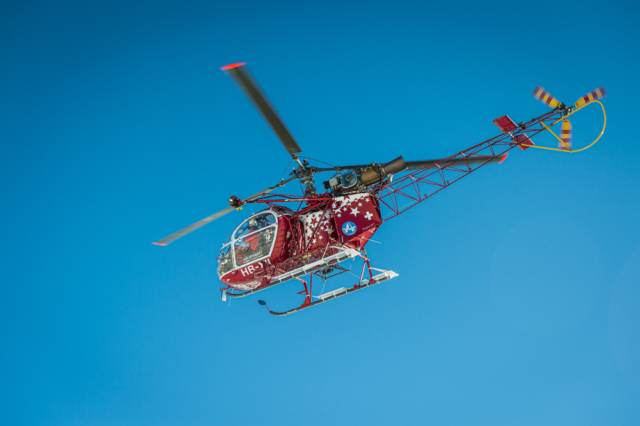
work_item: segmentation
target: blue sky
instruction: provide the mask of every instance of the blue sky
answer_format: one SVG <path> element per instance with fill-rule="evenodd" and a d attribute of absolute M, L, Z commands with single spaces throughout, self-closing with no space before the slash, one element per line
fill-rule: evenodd
<path fill-rule="evenodd" d="M 10 425 L 399 424 L 470 425 L 638 424 L 640 420 L 640 206 L 637 133 L 639 52 L 638 5 L 631 2 L 370 2 L 62 2 L 4 2 L 0 7 L 0 161 L 2 224 L 0 323 L 0 417 Z M 601 84 L 607 89 L 608 128 L 600 142 L 581 154 L 550 153 L 542 150 L 514 151 L 503 165 L 486 167 L 382 227 L 369 251 L 375 265 L 400 274 L 392 281 L 290 317 L 273 318 L 251 298 L 220 303 L 214 262 L 221 242 L 251 209 L 230 215 L 163 249 L 149 243 L 225 207 L 229 195 L 247 196 L 278 181 L 290 158 L 259 115 L 219 66 L 245 60 L 308 156 L 335 164 L 427 159 L 450 155 L 498 134 L 492 120 L 506 113 L 521 122 L 548 111 L 530 96 L 537 83 L 568 104 Z M 596 136 L 602 119 L 594 107 L 572 117 L 575 145 L 585 145 Z M 285 309 L 300 301 L 293 283 L 262 293 L 272 308 Z M 336 279 L 330 289 L 350 284 Z M 535 141 L 555 145 L 547 135 Z"/>

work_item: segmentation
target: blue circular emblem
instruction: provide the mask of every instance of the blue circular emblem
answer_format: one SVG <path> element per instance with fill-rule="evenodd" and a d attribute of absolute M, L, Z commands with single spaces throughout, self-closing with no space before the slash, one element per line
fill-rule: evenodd
<path fill-rule="evenodd" d="M 342 226 L 342 233 L 348 236 L 355 234 L 357 229 L 356 225 L 352 222 L 348 221 L 349 222 L 345 222 Z"/>

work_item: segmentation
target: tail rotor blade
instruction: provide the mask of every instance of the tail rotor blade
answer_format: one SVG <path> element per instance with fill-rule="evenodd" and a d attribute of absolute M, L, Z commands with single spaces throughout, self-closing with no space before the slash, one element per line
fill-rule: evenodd
<path fill-rule="evenodd" d="M 533 97 L 551 108 L 555 108 L 560 105 L 560 102 L 555 98 L 541 86 L 537 86 L 533 92 Z"/>
<path fill-rule="evenodd" d="M 595 100 L 600 99 L 606 97 L 606 90 L 601 86 L 596 89 L 582 97 L 576 102 L 575 107 L 579 108 Z"/>
<path fill-rule="evenodd" d="M 558 149 L 570 151 L 572 146 L 572 125 L 568 119 L 564 119 L 562 125 L 560 139 L 563 141 L 558 143 Z"/>

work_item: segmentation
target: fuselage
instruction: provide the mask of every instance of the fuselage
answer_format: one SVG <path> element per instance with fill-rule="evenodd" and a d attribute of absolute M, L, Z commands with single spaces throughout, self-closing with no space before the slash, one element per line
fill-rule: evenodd
<path fill-rule="evenodd" d="M 283 209 L 271 208 L 255 213 L 239 225 L 224 243 L 218 258 L 218 274 L 223 284 L 240 291 L 252 290 L 268 283 L 271 278 L 312 261 L 335 254 L 337 247 L 347 247 L 361 250 L 366 244 L 382 223 L 379 207 L 376 198 L 367 193 L 357 193 L 336 197 L 331 200 L 317 203 L 317 207 L 305 211 L 302 215 Z"/>

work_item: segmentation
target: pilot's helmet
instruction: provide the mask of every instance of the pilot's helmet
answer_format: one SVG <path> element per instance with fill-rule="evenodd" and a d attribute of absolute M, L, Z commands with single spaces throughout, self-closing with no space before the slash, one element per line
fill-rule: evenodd
<path fill-rule="evenodd" d="M 258 222 L 255 218 L 251 218 L 248 223 L 249 227 L 249 229 L 253 230 L 258 229 Z"/>

